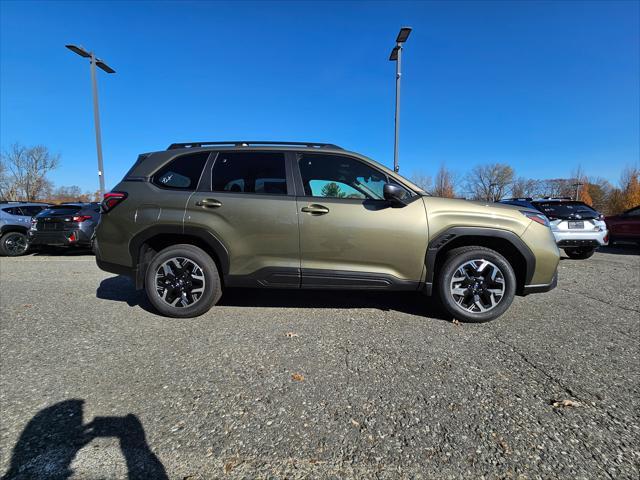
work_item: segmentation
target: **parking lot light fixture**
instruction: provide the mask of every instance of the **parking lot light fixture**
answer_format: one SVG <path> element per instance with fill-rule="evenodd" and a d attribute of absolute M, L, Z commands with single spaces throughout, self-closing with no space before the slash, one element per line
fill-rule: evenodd
<path fill-rule="evenodd" d="M 396 39 L 396 44 L 390 54 L 389 61 L 396 61 L 396 89 L 395 112 L 394 156 L 394 171 L 399 172 L 398 144 L 399 140 L 399 127 L 400 105 L 400 91 L 401 69 L 401 58 L 403 45 L 408 38 L 412 30 L 412 27 L 402 27 L 399 32 Z"/>
<path fill-rule="evenodd" d="M 94 121 L 96 138 L 96 143 L 98 162 L 98 172 L 101 197 L 104 197 L 105 191 L 104 172 L 101 139 L 101 132 L 100 123 L 96 72 L 96 66 L 107 73 L 112 74 L 116 71 L 103 61 L 95 56 L 94 52 L 90 52 L 80 46 L 69 44 L 65 47 L 84 58 L 89 58 L 92 84 L 94 117 Z"/>

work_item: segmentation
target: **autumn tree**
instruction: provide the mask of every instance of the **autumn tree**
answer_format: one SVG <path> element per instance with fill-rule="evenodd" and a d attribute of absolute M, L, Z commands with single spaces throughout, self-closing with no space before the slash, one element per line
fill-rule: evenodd
<path fill-rule="evenodd" d="M 431 192 L 434 196 L 446 198 L 455 198 L 455 185 L 456 181 L 455 176 L 443 163 L 439 169 L 434 180 L 433 188 Z"/>
<path fill-rule="evenodd" d="M 494 163 L 493 164 L 481 165 L 475 167 L 467 177 L 466 186 L 467 190 L 474 199 L 490 201 L 496 201 L 506 196 L 509 191 L 514 179 L 514 172 L 512 168 L 506 164 Z"/>
<path fill-rule="evenodd" d="M 39 145 L 28 147 L 15 143 L 9 150 L 2 153 L 0 160 L 1 165 L 0 172 L 0 187 L 3 198 L 10 200 L 19 200 L 32 201 L 41 198 L 52 185 L 45 176 L 59 165 L 59 156 L 51 154 L 46 146 Z"/>

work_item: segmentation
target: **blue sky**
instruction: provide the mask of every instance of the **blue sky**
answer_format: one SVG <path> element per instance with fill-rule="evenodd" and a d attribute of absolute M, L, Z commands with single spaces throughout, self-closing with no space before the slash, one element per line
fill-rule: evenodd
<path fill-rule="evenodd" d="M 140 152 L 159 150 L 176 141 L 255 139 L 327 141 L 358 151 L 390 166 L 393 160 L 394 66 L 387 58 L 400 25 L 411 25 L 414 30 L 404 50 L 400 157 L 401 173 L 408 176 L 418 169 L 432 176 L 442 162 L 461 175 L 475 165 L 490 162 L 509 162 L 519 175 L 540 178 L 567 176 L 580 164 L 588 174 L 616 181 L 625 165 L 637 164 L 640 153 L 640 102 L 639 1 L 597 2 L 269 2 L 1 2 L 0 87 L 0 142 L 4 149 L 14 142 L 45 145 L 62 156 L 62 166 L 50 177 L 57 185 L 77 185 L 89 191 L 97 188 L 95 144 L 88 63 L 64 48 L 65 43 L 77 43 L 94 50 L 118 71 L 114 76 L 98 72 L 107 188 L 116 184 Z"/>

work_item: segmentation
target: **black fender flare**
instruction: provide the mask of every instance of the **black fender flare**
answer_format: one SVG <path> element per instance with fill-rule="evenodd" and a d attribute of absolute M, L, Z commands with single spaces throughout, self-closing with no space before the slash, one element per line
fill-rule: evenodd
<path fill-rule="evenodd" d="M 144 275 L 146 271 L 146 266 L 149 262 L 151 258 L 146 258 L 145 252 L 141 252 L 143 246 L 146 242 L 155 237 L 161 235 L 176 235 L 192 237 L 197 239 L 203 243 L 217 257 L 218 265 L 221 270 L 220 274 L 224 277 L 228 276 L 230 262 L 228 249 L 218 237 L 210 230 L 203 228 L 190 226 L 184 227 L 181 225 L 154 225 L 143 230 L 133 237 L 129 243 L 129 251 L 133 263 L 136 267 L 136 287 L 141 289 L 144 282 Z"/>
<path fill-rule="evenodd" d="M 426 272 L 425 285 L 426 294 L 431 295 L 433 286 L 437 254 L 450 242 L 463 237 L 480 237 L 499 238 L 508 241 L 522 256 L 525 259 L 526 269 L 523 286 L 530 284 L 535 271 L 536 261 L 535 256 L 531 250 L 518 235 L 508 230 L 498 229 L 487 227 L 452 227 L 443 231 L 428 244 L 425 259 Z"/>
<path fill-rule="evenodd" d="M 30 228 L 19 225 L 14 225 L 10 224 L 8 225 L 3 225 L 0 229 L 0 236 L 10 232 L 17 232 L 25 234 L 28 234 Z"/>

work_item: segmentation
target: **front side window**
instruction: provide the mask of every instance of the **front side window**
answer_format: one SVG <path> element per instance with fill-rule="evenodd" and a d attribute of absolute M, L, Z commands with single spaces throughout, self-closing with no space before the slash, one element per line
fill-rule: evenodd
<path fill-rule="evenodd" d="M 358 160 L 348 157 L 336 155 L 308 154 L 301 154 L 298 162 L 306 196 L 338 198 L 369 199 L 380 200 L 384 199 L 383 190 L 384 184 L 389 181 L 386 175 Z"/>
<path fill-rule="evenodd" d="M 209 156 L 210 152 L 199 152 L 180 156 L 176 158 L 159 170 L 154 176 L 152 181 L 156 185 L 162 188 L 185 190 L 195 190 L 197 186 L 205 164 Z"/>
<path fill-rule="evenodd" d="M 212 170 L 212 191 L 235 193 L 248 193 L 274 195 L 287 195 L 287 189 L 285 159 L 283 153 L 260 152 L 220 152 L 217 157 Z"/>

